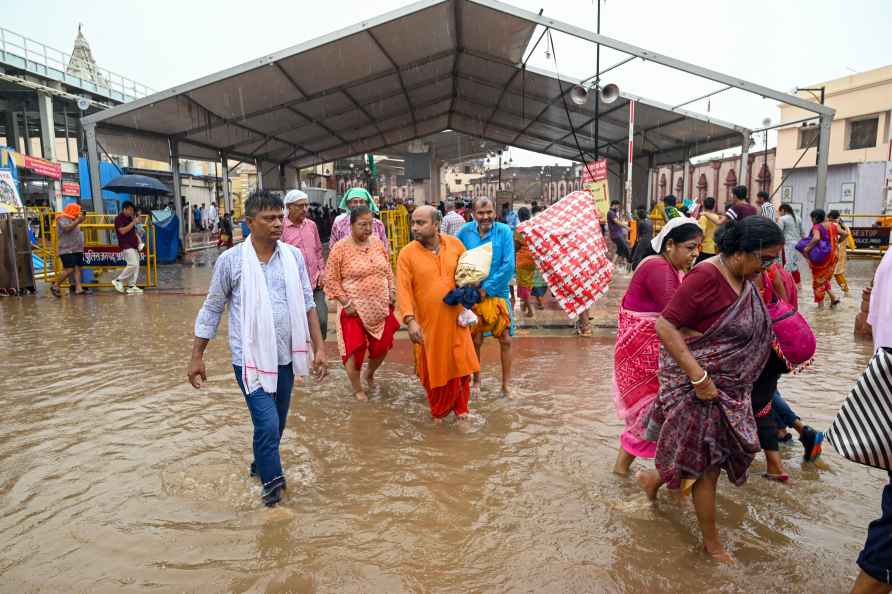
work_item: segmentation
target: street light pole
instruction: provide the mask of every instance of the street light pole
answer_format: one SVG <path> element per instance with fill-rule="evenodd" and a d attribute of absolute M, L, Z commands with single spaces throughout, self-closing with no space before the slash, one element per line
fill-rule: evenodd
<path fill-rule="evenodd" d="M 595 141 L 594 146 L 594 158 L 596 162 L 599 158 L 599 119 L 600 87 L 600 44 L 596 44 L 596 71 L 594 101 L 595 106 L 594 117 L 595 117 L 594 128 Z M 601 0 L 596 0 L 596 31 L 599 36 L 601 29 L 601 17 L 600 8 Z"/>
<path fill-rule="evenodd" d="M 503 154 L 500 150 L 499 154 L 499 158 L 498 181 L 498 188 L 501 192 L 502 188 L 502 154 Z"/>
<path fill-rule="evenodd" d="M 823 105 L 825 104 L 825 94 L 826 86 L 822 85 L 821 87 L 809 88 L 801 88 L 797 87 L 795 92 L 804 91 L 809 92 L 813 97 L 817 98 L 814 93 L 816 91 L 820 91 L 820 104 Z M 818 162 L 818 158 L 820 154 L 820 125 L 818 128 L 818 135 L 816 141 L 816 163 Z"/>

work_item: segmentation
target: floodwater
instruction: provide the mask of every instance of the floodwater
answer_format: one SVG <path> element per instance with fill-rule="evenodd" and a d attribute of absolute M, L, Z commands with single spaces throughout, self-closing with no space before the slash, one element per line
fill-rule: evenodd
<path fill-rule="evenodd" d="M 793 482 L 785 486 L 760 479 L 765 461 L 758 457 L 750 480 L 742 489 L 720 482 L 719 524 L 738 565 L 722 568 L 703 556 L 691 502 L 662 496 L 655 506 L 646 501 L 633 480 L 610 474 L 621 426 L 614 413 L 610 375 L 613 339 L 609 330 L 589 341 L 556 331 L 515 341 L 516 400 L 497 399 L 497 352 L 492 344 L 484 352 L 484 387 L 469 429 L 430 423 L 422 389 L 413 376 L 407 340 L 400 340 L 381 372 L 379 392 L 366 404 L 353 401 L 343 369 L 334 363 L 328 382 L 297 387 L 282 447 L 290 487 L 283 505 L 273 511 L 259 507 L 259 484 L 248 476 L 251 422 L 233 377 L 223 328 L 208 350 L 209 385 L 197 392 L 184 381 L 193 323 L 210 270 L 207 265 L 163 269 L 166 290 L 133 297 L 104 293 L 78 298 L 29 297 L 0 299 L 0 409 L 0 592 L 434 592 L 848 592 L 868 523 L 877 516 L 884 474 L 848 463 L 829 448 L 818 465 L 802 463 L 799 442 L 781 452 Z M 871 355 L 870 345 L 852 339 L 853 319 L 874 264 L 850 261 L 853 295 L 839 310 L 816 312 L 806 294 L 804 309 L 819 333 L 818 361 L 806 373 L 782 379 L 781 390 L 808 423 L 823 429 Z"/>

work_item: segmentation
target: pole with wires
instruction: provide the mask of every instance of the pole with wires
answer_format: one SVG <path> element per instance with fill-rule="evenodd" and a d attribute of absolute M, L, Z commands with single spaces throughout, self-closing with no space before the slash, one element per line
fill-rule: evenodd
<path fill-rule="evenodd" d="M 594 126 L 594 134 L 595 138 L 594 151 L 594 159 L 596 162 L 599 158 L 599 120 L 600 88 L 600 44 L 596 42 L 596 71 L 594 101 L 595 106 L 594 115 L 595 119 Z M 601 32 L 601 12 L 600 10 L 601 0 L 595 0 L 596 4 L 596 31 L 599 36 Z"/>

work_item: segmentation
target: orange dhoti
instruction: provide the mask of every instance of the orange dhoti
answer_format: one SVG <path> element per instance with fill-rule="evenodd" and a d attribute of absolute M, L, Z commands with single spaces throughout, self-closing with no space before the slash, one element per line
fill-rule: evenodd
<path fill-rule="evenodd" d="M 425 389 L 432 417 L 436 419 L 446 417 L 452 412 L 461 417 L 469 412 L 468 404 L 470 397 L 470 375 L 450 379 L 445 385 L 434 387 L 430 386 L 430 377 L 426 368 L 426 358 L 423 353 L 416 353 L 416 371 Z M 419 347 L 419 351 L 424 350 Z"/>
<path fill-rule="evenodd" d="M 442 299 L 455 287 L 454 276 L 459 256 L 464 250 L 463 244 L 455 238 L 441 234 L 439 253 L 435 254 L 414 240 L 399 253 L 397 268 L 397 301 L 401 319 L 413 316 L 423 331 L 423 344 L 414 346 L 416 372 L 426 391 L 432 416 L 440 419 L 452 412 L 459 416 L 467 414 L 470 389 L 470 375 L 479 371 L 479 363 L 469 328 L 458 326 L 457 319 L 464 307 L 446 305 Z"/>

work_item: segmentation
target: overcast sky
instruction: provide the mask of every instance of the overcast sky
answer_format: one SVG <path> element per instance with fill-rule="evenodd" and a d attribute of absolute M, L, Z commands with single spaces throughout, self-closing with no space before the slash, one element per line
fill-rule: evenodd
<path fill-rule="evenodd" d="M 403 0 L 338 0 L 285 2 L 230 0 L 203 1 L 155 0 L 151 3 L 87 0 L 68 2 L 32 0 L 11 3 L 3 9 L 3 27 L 70 53 L 79 23 L 83 22 L 97 64 L 159 90 L 212 73 L 359 22 L 410 3 Z M 786 91 L 892 63 L 892 0 L 607 0 L 602 6 L 602 34 L 777 89 Z M 608 75 L 606 82 L 616 82 L 623 90 L 674 105 L 716 89 L 721 85 L 672 72 L 656 65 L 636 61 Z M 778 121 L 777 103 L 735 91 L 690 105 L 691 109 L 755 129 L 765 117 Z M 546 58 L 542 45 L 529 63 L 583 79 L 595 72 L 593 46 L 557 35 L 555 41 L 558 64 Z M 511 4 L 580 26 L 594 30 L 594 0 L 509 0 Z M 514 151 L 516 165 L 554 161 Z M 602 50 L 602 68 L 619 60 L 623 56 Z"/>

